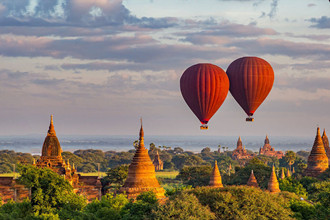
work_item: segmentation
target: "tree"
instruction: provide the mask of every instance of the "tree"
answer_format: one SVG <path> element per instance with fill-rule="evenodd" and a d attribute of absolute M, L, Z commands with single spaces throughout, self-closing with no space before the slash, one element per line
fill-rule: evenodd
<path fill-rule="evenodd" d="M 211 219 L 215 219 L 215 215 L 210 210 L 208 206 L 203 206 L 198 200 L 195 195 L 184 192 L 172 197 L 167 201 L 165 205 L 159 206 L 157 210 L 153 210 L 153 219 L 159 219 L 163 220 L 170 219 L 197 219 L 195 220 L 201 219 L 206 220 Z"/>
<path fill-rule="evenodd" d="M 103 187 L 107 190 L 107 189 L 111 189 L 115 190 L 122 186 L 124 183 L 127 177 L 128 173 L 128 165 L 123 165 L 113 168 L 109 168 L 109 170 L 107 172 L 107 176 L 105 177 L 101 180 L 102 182 Z"/>
<path fill-rule="evenodd" d="M 212 212 L 216 214 L 216 219 L 227 219 L 231 220 L 238 219 L 292 219 L 293 212 L 288 205 L 290 201 L 294 199 L 297 200 L 297 196 L 289 193 L 271 194 L 257 188 L 252 187 L 232 186 L 221 188 L 210 188 L 204 187 L 196 188 L 189 192 L 194 194 L 202 205 L 209 206 Z"/>
<path fill-rule="evenodd" d="M 82 210 L 86 204 L 86 200 L 82 197 L 74 193 L 72 187 L 69 182 L 59 175 L 48 168 L 38 168 L 31 165 L 26 165 L 24 166 L 20 166 L 20 176 L 18 182 L 30 188 L 31 188 L 31 203 L 33 212 L 38 215 L 43 214 L 65 213 L 66 211 L 74 215 L 74 213 Z"/>
<path fill-rule="evenodd" d="M 207 165 L 203 165 L 205 166 L 197 166 L 189 167 L 185 167 L 182 169 L 177 177 L 177 178 L 182 180 L 185 184 L 190 185 L 194 186 L 192 187 L 200 186 L 204 186 L 208 185 L 210 178 L 211 173 L 212 171 L 212 167 Z"/>
<path fill-rule="evenodd" d="M 307 198 L 307 192 L 306 190 L 301 183 L 297 180 L 291 177 L 288 177 L 284 179 L 279 179 L 279 186 L 281 190 L 281 191 L 285 191 L 292 192 L 301 197 Z"/>
<path fill-rule="evenodd" d="M 291 165 L 295 163 L 294 162 L 296 158 L 296 154 L 292 151 L 287 151 L 285 154 L 284 158 L 287 163 L 288 163 L 290 167 L 290 171 L 292 171 L 291 169 Z"/>

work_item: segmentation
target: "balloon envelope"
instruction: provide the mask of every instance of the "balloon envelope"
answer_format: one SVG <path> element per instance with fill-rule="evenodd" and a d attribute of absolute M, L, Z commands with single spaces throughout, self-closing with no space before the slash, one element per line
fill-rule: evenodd
<path fill-rule="evenodd" d="M 271 66 L 268 62 L 263 59 L 256 57 L 242 57 L 232 62 L 229 66 L 226 73 L 227 73 L 230 83 L 230 91 L 232 95 L 239 104 L 241 106 L 248 116 L 252 116 L 257 109 L 262 103 L 268 95 L 272 88 L 274 80 L 274 72 Z"/>
<path fill-rule="evenodd" d="M 201 122 L 203 124 L 207 124 L 210 119 L 220 107 L 224 101 L 228 93 L 229 87 L 229 81 L 227 75 L 224 70 L 217 66 L 212 64 L 203 63 L 194 65 L 185 70 L 180 80 L 180 87 L 182 95 L 187 104 L 193 112 Z"/>

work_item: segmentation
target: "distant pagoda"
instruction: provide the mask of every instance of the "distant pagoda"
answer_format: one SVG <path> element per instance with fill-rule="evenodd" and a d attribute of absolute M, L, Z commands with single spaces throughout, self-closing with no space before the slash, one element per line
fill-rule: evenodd
<path fill-rule="evenodd" d="M 305 172 L 306 177 L 307 176 L 316 177 L 326 170 L 328 168 L 329 164 L 322 138 L 321 139 L 320 130 L 318 126 L 317 131 L 317 133 L 315 139 L 311 152 L 308 158 L 307 164 L 307 168 Z"/>
<path fill-rule="evenodd" d="M 284 167 L 283 169 L 282 167 L 281 174 L 280 178 L 282 179 L 285 179 Z"/>
<path fill-rule="evenodd" d="M 253 170 L 251 170 L 251 173 L 249 179 L 247 183 L 247 186 L 258 187 L 258 184 L 253 172 Z"/>
<path fill-rule="evenodd" d="M 262 155 L 275 157 L 279 159 L 280 159 L 284 156 L 282 151 L 275 151 L 275 150 L 270 144 L 270 142 L 267 134 L 264 142 L 264 146 L 259 149 L 259 155 Z"/>
<path fill-rule="evenodd" d="M 161 159 L 160 158 L 160 157 L 158 150 L 153 161 L 153 165 L 154 165 L 156 171 L 163 170 L 163 163 Z"/>
<path fill-rule="evenodd" d="M 287 169 L 286 176 L 287 177 L 291 177 L 291 173 L 290 173 L 289 169 Z"/>
<path fill-rule="evenodd" d="M 240 135 L 237 142 L 237 146 L 236 148 L 233 152 L 232 155 L 233 159 L 240 160 L 246 160 L 250 159 L 255 155 L 253 154 L 248 153 L 246 149 L 245 150 L 245 146 L 243 147 L 242 141 Z"/>
<path fill-rule="evenodd" d="M 268 183 L 268 191 L 270 191 L 270 193 L 277 193 L 281 191 L 279 188 L 279 183 L 276 176 L 275 172 L 275 168 L 273 165 L 272 170 L 269 182 Z"/>
<path fill-rule="evenodd" d="M 141 124 L 139 141 L 139 145 L 133 158 L 128 170 L 128 175 L 124 185 L 120 188 L 119 193 L 126 193 L 128 198 L 131 199 L 131 198 L 135 199 L 140 193 L 148 191 L 153 191 L 156 195 L 159 200 L 165 198 L 165 191 L 160 185 L 157 179 L 156 180 L 155 168 L 149 156 L 148 151 L 144 146 L 144 133 L 142 123 L 142 118 L 141 120 Z"/>
<path fill-rule="evenodd" d="M 212 171 L 210 179 L 209 186 L 215 188 L 219 188 L 223 187 L 222 180 L 219 170 L 216 159 L 215 161 L 213 171 Z"/>
<path fill-rule="evenodd" d="M 326 153 L 328 158 L 328 163 L 330 167 L 330 152 L 329 141 L 325 131 L 325 129 L 324 129 L 322 137 L 322 139 Z"/>

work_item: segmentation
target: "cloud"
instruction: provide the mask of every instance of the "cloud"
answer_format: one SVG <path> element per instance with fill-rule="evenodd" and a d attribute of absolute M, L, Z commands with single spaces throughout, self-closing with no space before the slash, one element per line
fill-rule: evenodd
<path fill-rule="evenodd" d="M 62 26 L 85 27 L 96 27 L 111 26 L 118 27 L 128 25 L 136 25 L 141 27 L 154 29 L 163 28 L 173 27 L 177 22 L 175 18 L 151 18 L 145 17 L 139 18 L 131 14 L 131 12 L 122 4 L 122 0 L 56 0 L 44 0 L 40 1 L 30 0 L 26 1 L 16 0 L 4 0 L 0 6 L 0 26 L 27 26 L 40 27 L 51 26 L 55 27 Z"/>
<path fill-rule="evenodd" d="M 330 17 L 324 16 L 323 16 L 319 18 L 312 18 L 308 20 L 313 23 L 314 23 L 314 24 L 310 26 L 313 27 L 321 29 L 325 29 L 330 28 Z"/>

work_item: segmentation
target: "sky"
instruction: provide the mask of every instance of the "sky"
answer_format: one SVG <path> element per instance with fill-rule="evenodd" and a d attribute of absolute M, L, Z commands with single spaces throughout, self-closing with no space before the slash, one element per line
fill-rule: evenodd
<path fill-rule="evenodd" d="M 139 118 L 143 116 L 144 132 L 150 135 L 207 135 L 234 136 L 239 135 L 268 136 L 313 136 L 317 126 L 330 130 L 330 2 L 325 0 L 165 0 L 0 0 L 0 135 L 42 134 L 47 132 L 50 114 L 54 114 L 54 125 L 58 135 L 113 135 L 138 134 Z M 255 123 L 245 123 L 246 115 L 229 93 L 224 103 L 209 122 L 209 131 L 199 131 L 200 123 L 185 103 L 180 92 L 179 79 L 186 68 L 197 63 L 212 63 L 226 70 L 230 63 L 243 56 L 258 56 L 268 61 L 273 67 L 275 74 L 274 86 L 267 98 L 255 113 Z"/>

